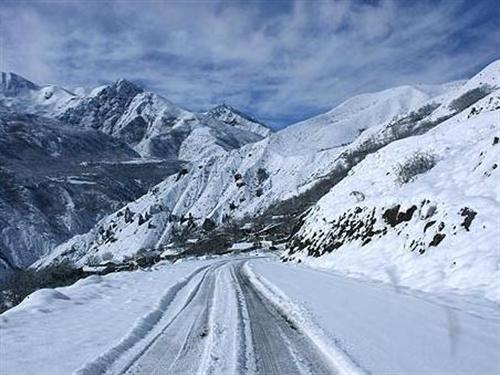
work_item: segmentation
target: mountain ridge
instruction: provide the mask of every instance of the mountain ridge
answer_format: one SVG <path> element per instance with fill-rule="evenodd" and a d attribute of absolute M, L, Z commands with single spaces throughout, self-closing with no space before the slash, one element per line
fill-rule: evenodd
<path fill-rule="evenodd" d="M 140 199 L 104 219 L 88 234 L 77 237 L 57 248 L 45 264 L 57 259 L 57 254 L 64 252 L 81 264 L 88 256 L 110 253 L 119 259 L 130 256 L 141 250 L 165 248 L 175 236 L 189 225 L 200 228 L 204 221 L 209 219 L 219 224 L 232 220 L 239 221 L 269 213 L 270 206 L 281 205 L 282 211 L 292 224 L 310 200 L 312 205 L 349 173 L 350 169 L 362 161 L 366 156 L 374 153 L 395 141 L 425 133 L 447 121 L 467 121 L 467 116 L 459 115 L 471 110 L 474 103 L 491 93 L 492 75 L 488 71 L 496 72 L 494 66 L 484 70 L 459 87 L 452 86 L 442 95 L 414 99 L 412 95 L 404 96 L 409 102 L 401 104 L 400 89 L 396 89 L 392 101 L 387 99 L 387 92 L 381 92 L 381 103 L 386 103 L 390 110 L 381 110 L 380 122 L 367 122 L 370 126 L 346 144 L 338 145 L 333 138 L 327 148 L 318 150 L 316 145 L 302 153 L 283 153 L 283 149 L 275 145 L 286 145 L 292 142 L 278 142 L 274 139 L 287 134 L 286 129 L 257 142 L 248 144 L 221 156 L 211 155 L 201 163 L 192 165 L 181 174 L 169 177 Z M 129 210 L 135 218 L 146 217 L 151 225 L 138 225 L 136 221 L 123 222 L 123 209 Z M 295 126 L 295 129 L 303 127 L 302 141 L 308 139 L 308 124 Z M 496 111 L 493 107 L 482 105 L 473 111 Z M 347 123 L 358 124 L 356 119 L 360 112 L 346 112 L 356 120 Z M 402 110 L 395 116 L 391 109 L 394 104 Z M 110 234 L 112 241 L 102 238 L 101 232 Z M 477 80 L 480 75 L 487 79 Z"/>
<path fill-rule="evenodd" d="M 184 110 L 161 96 L 146 91 L 126 79 L 119 79 L 108 85 L 98 87 L 82 96 L 55 85 L 38 85 L 15 74 L 2 74 L 0 97 L 0 131 L 3 135 L 0 157 L 0 171 L 3 177 L 3 187 L 0 191 L 0 214 L 8 219 L 0 221 L 0 245 L 1 257 L 0 268 L 26 267 L 58 244 L 76 234 L 86 232 L 102 217 L 129 201 L 146 193 L 148 189 L 168 176 L 177 173 L 185 164 L 208 155 L 222 155 L 249 142 L 254 142 L 264 138 L 248 127 L 263 127 L 248 120 L 236 118 L 236 124 L 229 125 L 218 119 Z M 107 151 L 116 146 L 116 155 Z M 89 152 L 79 153 L 83 147 Z"/>

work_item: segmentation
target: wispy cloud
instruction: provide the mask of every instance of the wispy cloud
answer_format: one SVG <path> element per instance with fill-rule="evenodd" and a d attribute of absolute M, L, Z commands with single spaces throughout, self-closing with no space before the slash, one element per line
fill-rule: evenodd
<path fill-rule="evenodd" d="M 283 124 L 327 110 L 353 94 L 377 90 L 400 84 L 435 83 L 465 77 L 499 56 L 498 43 L 500 39 L 499 8 L 494 1 L 369 1 L 365 2 L 347 1 L 252 1 L 107 1 L 4 1 L 0 13 L 0 35 L 3 47 L 0 69 L 14 71 L 40 82 L 92 86 L 121 77 L 127 77 L 161 93 L 186 108 L 199 110 L 224 101 L 278 124 Z"/>

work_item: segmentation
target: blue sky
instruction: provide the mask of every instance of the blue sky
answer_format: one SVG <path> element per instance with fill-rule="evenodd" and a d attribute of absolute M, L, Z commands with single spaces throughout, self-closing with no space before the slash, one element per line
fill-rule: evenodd
<path fill-rule="evenodd" d="M 16 72 L 38 83 L 54 83 L 69 87 L 84 86 L 92 87 L 124 77 L 161 94 L 183 107 L 192 110 L 204 110 L 222 101 L 250 113 L 278 128 L 328 110 L 353 95 L 404 84 L 439 83 L 468 77 L 500 56 L 500 7 L 496 0 L 396 1 L 172 1 L 41 1 L 0 1 L 0 70 Z"/>

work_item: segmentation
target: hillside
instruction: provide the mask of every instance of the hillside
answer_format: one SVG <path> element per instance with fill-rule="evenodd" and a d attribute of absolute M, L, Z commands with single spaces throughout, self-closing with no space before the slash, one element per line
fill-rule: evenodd
<path fill-rule="evenodd" d="M 89 233 L 76 237 L 61 245 L 41 263 L 46 264 L 66 258 L 83 265 L 89 258 L 105 256 L 123 259 L 145 250 L 165 250 L 181 232 L 185 237 L 204 235 L 196 232 L 207 219 L 215 223 L 252 222 L 263 217 L 270 225 L 274 215 L 282 215 L 281 222 L 296 225 L 299 215 L 314 204 L 341 180 L 348 181 L 353 168 L 368 155 L 378 155 L 378 151 L 397 140 L 407 138 L 410 143 L 418 141 L 418 136 L 447 123 L 454 122 L 480 112 L 496 111 L 494 104 L 489 104 L 483 100 L 495 100 L 495 94 L 484 99 L 497 84 L 498 62 L 492 64 L 470 80 L 441 87 L 427 87 L 428 91 L 436 96 L 425 95 L 422 90 L 404 87 L 358 97 L 346 102 L 319 119 L 295 125 L 258 142 L 237 149 L 222 156 L 211 156 L 188 166 L 176 175 L 168 178 L 138 200 L 131 203 L 100 221 Z M 308 145 L 307 138 L 317 136 L 308 129 L 319 127 L 324 120 L 336 116 L 341 120 L 322 126 L 326 129 L 333 128 L 339 135 L 342 131 L 347 135 L 341 140 L 351 142 L 340 147 L 335 137 L 319 151 L 313 146 L 305 153 L 286 155 L 284 144 L 294 145 L 298 134 L 303 133 L 303 144 Z M 374 120 L 362 122 L 368 128 L 355 137 L 355 126 L 361 118 L 369 118 L 370 107 L 374 112 Z M 375 103 L 360 112 L 367 102 Z M 473 104 L 482 99 L 479 106 L 473 110 Z M 338 124 L 344 124 L 345 129 L 337 130 Z"/>
<path fill-rule="evenodd" d="M 407 287 L 426 290 L 456 290 L 466 293 L 476 293 L 495 301 L 500 301 L 497 284 L 499 278 L 498 259 L 500 204 L 500 91 L 497 89 L 482 99 L 467 106 L 464 110 L 422 135 L 394 142 L 366 158 L 351 170 L 349 175 L 318 201 L 306 217 L 303 225 L 290 244 L 290 248 L 283 256 L 283 260 L 303 262 L 320 267 L 326 267 L 351 276 L 373 279 Z M 467 83 L 462 90 L 470 94 L 479 85 L 495 86 L 500 76 L 500 64 L 496 63 Z M 454 100 L 447 100 L 447 108 L 452 108 L 460 103 Z M 436 117 L 444 113 L 445 108 L 436 109 Z"/>
<path fill-rule="evenodd" d="M 38 85 L 14 73 L 0 73 L 0 171 L 2 178 L 0 189 L 0 233 L 0 270 L 28 266 L 59 244 L 75 235 L 90 230 L 98 220 L 143 195 L 152 187 L 167 177 L 182 170 L 183 165 L 209 155 L 222 155 L 245 144 L 261 140 L 269 131 L 267 127 L 233 109 L 227 108 L 223 119 L 219 113 L 192 113 L 180 108 L 161 96 L 148 92 L 128 81 L 122 79 L 108 85 L 77 94 L 55 85 Z"/>

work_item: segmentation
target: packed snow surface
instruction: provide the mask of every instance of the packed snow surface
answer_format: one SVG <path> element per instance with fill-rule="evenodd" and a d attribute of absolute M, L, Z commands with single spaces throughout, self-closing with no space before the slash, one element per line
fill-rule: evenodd
<path fill-rule="evenodd" d="M 358 281 L 301 266 L 281 264 L 272 258 L 232 256 L 201 260 L 190 260 L 149 270 L 89 277 L 69 287 L 36 291 L 21 304 L 0 316 L 0 346 L 2 374 L 138 374 L 142 373 L 213 374 L 234 374 L 242 371 L 249 374 L 319 374 L 323 373 L 382 374 L 392 373 L 495 374 L 499 371 L 500 335 L 500 316 L 497 305 L 480 298 L 473 299 L 450 295 L 438 295 L 415 292 L 397 284 L 387 285 Z"/>
<path fill-rule="evenodd" d="M 270 289 L 269 293 L 279 300 L 284 309 L 311 322 L 311 330 L 315 326 L 355 363 L 361 371 L 373 374 L 494 374 L 500 372 L 500 315 L 497 304 L 478 298 L 465 298 L 447 294 L 429 294 L 413 291 L 395 283 L 391 285 L 355 280 L 330 272 L 321 272 L 307 267 L 279 265 L 273 262 L 260 260 L 248 263 L 252 270 Z"/>

